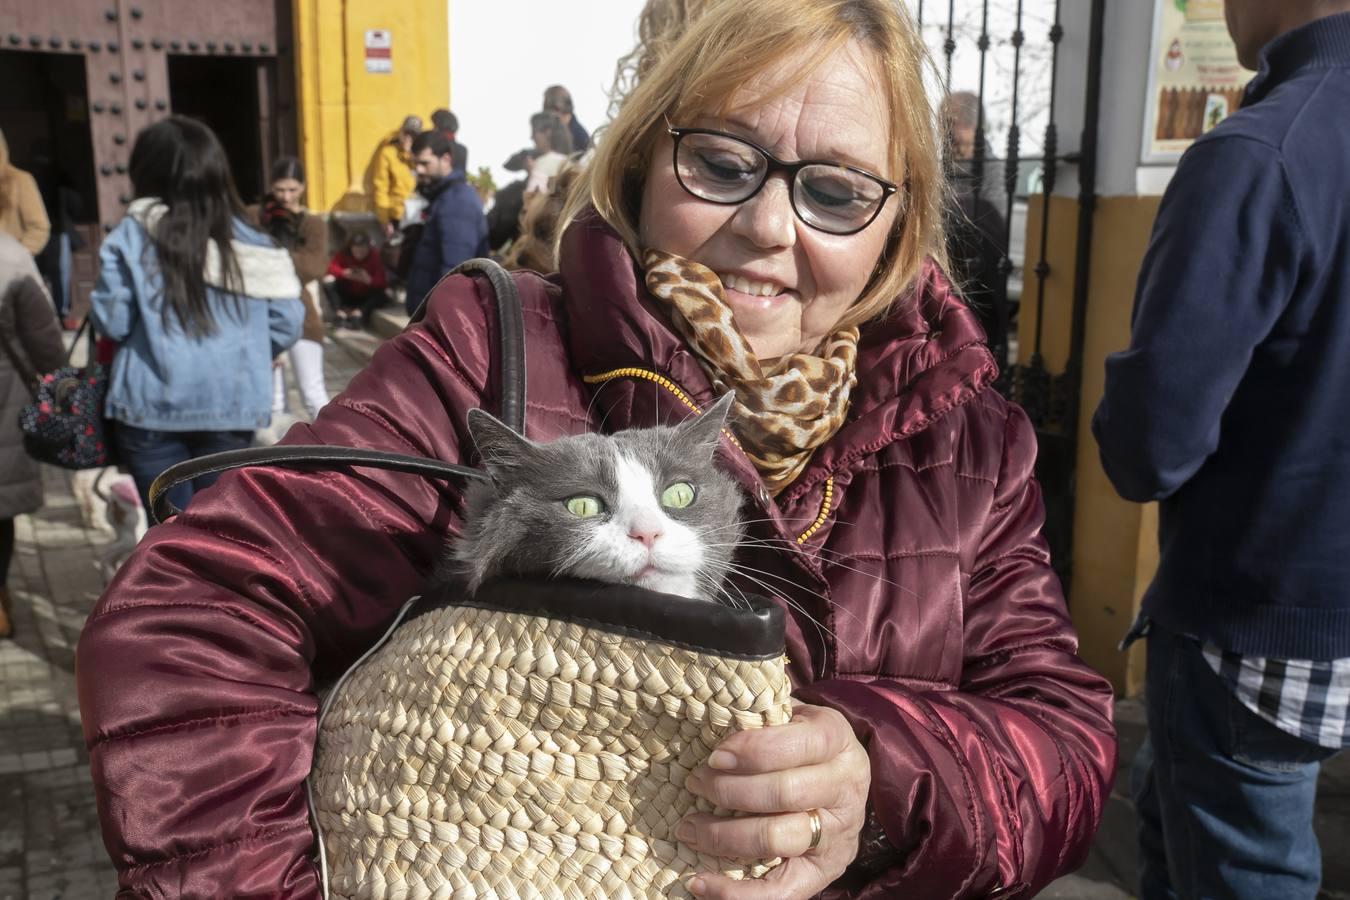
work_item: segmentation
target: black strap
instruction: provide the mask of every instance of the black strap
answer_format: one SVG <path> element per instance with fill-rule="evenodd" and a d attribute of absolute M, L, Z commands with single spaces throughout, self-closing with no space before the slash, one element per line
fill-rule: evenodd
<path fill-rule="evenodd" d="M 501 391 L 499 419 L 520 435 L 525 435 L 525 391 L 526 381 L 523 312 L 513 278 L 502 266 L 490 259 L 476 258 L 461 263 L 448 276 L 477 273 L 485 275 L 494 293 L 498 308 L 498 360 Z M 410 318 L 409 326 L 422 320 L 427 305 L 425 297 Z"/>
<path fill-rule="evenodd" d="M 291 468 L 358 466 L 403 472 L 441 480 L 488 477 L 481 470 L 430 458 L 398 454 L 378 450 L 324 445 L 281 445 L 222 452 L 184 461 L 168 468 L 155 479 L 149 490 L 151 509 L 147 511 L 155 525 L 180 512 L 167 500 L 167 493 L 174 487 L 202 476 L 254 465 L 267 465 Z M 476 273 L 485 274 L 493 291 L 498 309 L 498 347 L 497 360 L 501 390 L 501 420 L 520 434 L 524 434 L 525 376 L 523 313 L 514 280 L 499 264 L 487 259 L 472 259 L 458 266 L 450 275 Z M 409 327 L 424 317 L 425 299 L 410 319 Z"/>

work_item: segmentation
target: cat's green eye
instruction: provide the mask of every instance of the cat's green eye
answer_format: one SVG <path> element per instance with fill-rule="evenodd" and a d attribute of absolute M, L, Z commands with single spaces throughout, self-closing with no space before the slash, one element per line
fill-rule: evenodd
<path fill-rule="evenodd" d="M 588 495 L 579 495 L 567 499 L 565 504 L 568 511 L 579 518 L 591 518 L 601 515 L 604 511 L 604 504 L 599 498 Z"/>
<path fill-rule="evenodd" d="M 695 498 L 695 490 L 691 484 L 684 482 L 678 482 L 667 487 L 661 497 L 661 504 L 667 508 L 678 509 L 683 509 L 691 505 Z"/>

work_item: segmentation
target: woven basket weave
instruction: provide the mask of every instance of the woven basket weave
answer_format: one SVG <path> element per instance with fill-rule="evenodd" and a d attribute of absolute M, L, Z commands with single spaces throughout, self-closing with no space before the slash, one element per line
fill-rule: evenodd
<path fill-rule="evenodd" d="M 719 870 L 735 877 L 759 877 L 779 861 L 741 862 L 703 857 L 675 841 L 673 831 L 684 814 L 713 808 L 682 788 L 686 776 L 731 732 L 789 721 L 791 689 L 783 666 L 781 611 L 759 609 L 759 652 L 730 653 L 736 630 L 716 621 L 692 629 L 714 606 L 633 589 L 549 583 L 550 609 L 516 609 L 530 589 L 507 583 L 481 589 L 473 605 L 443 604 L 415 616 L 341 683 L 323 713 L 311 785 L 315 814 L 327 860 L 331 898 L 516 897 L 560 898 L 689 897 L 682 884 L 697 871 Z M 661 604 L 658 625 L 623 605 L 635 592 Z M 765 630 L 776 633 L 776 653 L 765 654 Z M 490 587 L 508 608 L 493 606 Z M 723 618 L 735 612 L 718 606 L 713 615 Z M 611 608 L 594 612 L 598 596 Z M 577 609 L 600 616 L 579 620 Z"/>

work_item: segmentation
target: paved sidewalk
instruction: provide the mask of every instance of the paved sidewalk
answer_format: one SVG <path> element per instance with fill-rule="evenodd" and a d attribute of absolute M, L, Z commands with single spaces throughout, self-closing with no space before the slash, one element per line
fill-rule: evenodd
<path fill-rule="evenodd" d="M 44 469 L 48 504 L 39 514 L 17 519 L 17 548 L 9 582 L 13 597 L 15 638 L 0 645 L 0 810 L 0 898 L 111 898 L 117 885 L 100 839 L 74 684 L 74 650 L 79 631 L 103 584 L 94 563 L 96 547 L 109 538 L 85 526 L 66 472 Z"/>
<path fill-rule="evenodd" d="M 101 843 L 81 731 L 73 676 L 75 647 L 80 628 L 103 586 L 94 559 L 111 536 L 87 523 L 92 520 L 83 477 L 47 467 L 43 475 L 48 504 L 38 514 L 18 518 L 16 557 L 10 580 L 15 609 L 16 638 L 0 644 L 0 900 L 88 900 L 113 896 L 115 879 Z M 1142 737 L 1142 708 L 1127 700 L 1117 705 L 1123 763 L 1105 820 L 1089 861 L 1080 872 L 1057 882 L 1039 896 L 1053 900 L 1124 900 L 1132 896 L 1135 864 L 1132 809 L 1127 796 L 1127 765 Z M 1324 900 L 1350 900 L 1350 858 L 1339 849 L 1350 845 L 1350 754 L 1342 754 L 1323 770 L 1316 823 L 1324 848 Z M 339 392 L 379 342 L 375 336 L 343 333 L 338 344 L 327 345 L 326 373 L 330 391 Z M 292 388 L 291 409 L 303 408 Z"/>

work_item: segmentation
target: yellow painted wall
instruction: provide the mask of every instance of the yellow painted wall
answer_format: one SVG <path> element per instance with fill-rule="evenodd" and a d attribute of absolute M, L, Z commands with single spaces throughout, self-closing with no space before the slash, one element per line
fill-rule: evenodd
<path fill-rule="evenodd" d="M 1129 503 L 1118 496 L 1101 467 L 1098 449 L 1090 430 L 1091 418 L 1103 394 L 1105 356 L 1128 346 L 1135 284 L 1160 198 L 1144 196 L 1099 198 L 1093 243 L 1091 287 L 1084 339 L 1084 359 L 1078 441 L 1074 536 L 1073 582 L 1070 601 L 1080 636 L 1083 657 L 1103 670 L 1121 694 L 1134 695 L 1141 689 L 1144 669 L 1144 644 L 1138 643 L 1125 655 L 1116 646 L 1135 617 L 1141 598 L 1157 568 L 1157 506 Z"/>
<path fill-rule="evenodd" d="M 1142 643 L 1126 655 L 1115 648 L 1129 626 L 1157 566 L 1157 505 L 1140 506 L 1120 499 L 1104 474 L 1090 429 L 1091 416 L 1102 396 L 1105 356 L 1127 346 L 1135 283 L 1160 198 L 1124 196 L 1097 198 L 1086 323 L 1077 452 L 1070 611 L 1079 634 L 1082 658 L 1109 678 L 1119 693 L 1132 696 L 1141 689 L 1144 665 Z M 1052 269 L 1046 281 L 1041 349 L 1045 367 L 1052 373 L 1063 372 L 1069 351 L 1078 201 L 1067 197 L 1051 197 L 1047 257 Z M 1028 270 L 1019 315 L 1019 362 L 1027 363 L 1033 350 L 1037 317 L 1036 278 L 1030 270 L 1040 252 L 1041 197 L 1032 197 L 1028 206 L 1027 237 Z"/>
<path fill-rule="evenodd" d="M 293 0 L 300 154 L 309 174 L 308 204 L 317 210 L 366 208 L 361 188 L 365 169 L 381 139 L 397 128 L 406 114 L 420 115 L 428 128 L 432 110 L 449 106 L 448 0 Z M 367 73 L 365 64 L 364 31 L 379 28 L 392 34 L 392 73 Z"/>

